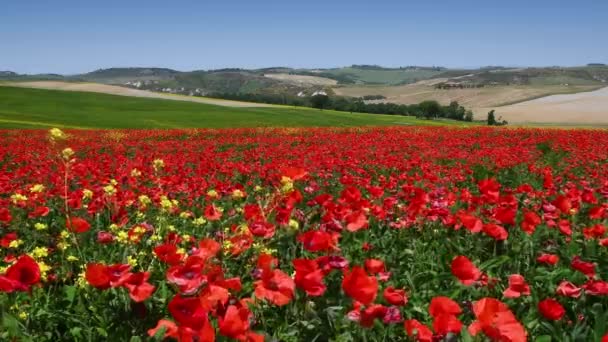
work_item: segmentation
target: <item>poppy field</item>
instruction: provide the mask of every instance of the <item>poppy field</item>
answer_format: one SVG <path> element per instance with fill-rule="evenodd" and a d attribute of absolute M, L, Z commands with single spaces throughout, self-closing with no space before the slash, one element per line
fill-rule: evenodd
<path fill-rule="evenodd" d="M 429 127 L 390 128 L 291 128 L 156 130 L 42 131 L 0 130 L 0 340 L 9 341 L 458 341 L 608 341 L 608 131 L 598 130 L 510 129 Z"/>

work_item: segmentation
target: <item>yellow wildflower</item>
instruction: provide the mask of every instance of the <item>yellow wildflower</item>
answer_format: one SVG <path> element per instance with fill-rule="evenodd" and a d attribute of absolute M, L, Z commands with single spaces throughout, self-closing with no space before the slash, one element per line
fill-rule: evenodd
<path fill-rule="evenodd" d="M 294 219 L 290 219 L 288 224 L 290 228 L 294 230 L 298 230 L 299 229 L 299 225 L 298 221 L 297 221 Z"/>
<path fill-rule="evenodd" d="M 108 185 L 103 187 L 104 192 L 108 195 L 111 196 L 117 193 L 116 189 L 113 184 L 108 184 Z"/>
<path fill-rule="evenodd" d="M 17 239 L 18 240 L 14 240 L 9 243 L 9 248 L 17 248 L 23 244 L 24 243 L 23 240 Z"/>
<path fill-rule="evenodd" d="M 235 199 L 241 199 L 245 197 L 245 196 L 244 192 L 238 189 L 235 189 L 232 193 L 232 198 Z"/>
<path fill-rule="evenodd" d="M 28 198 L 24 195 L 16 193 L 12 195 L 11 194 L 11 199 L 14 205 L 20 202 L 27 201 Z"/>
<path fill-rule="evenodd" d="M 140 172 L 137 168 L 133 168 L 131 171 L 131 176 L 133 177 L 137 177 L 141 176 L 141 170 Z"/>
<path fill-rule="evenodd" d="M 48 248 L 44 247 L 35 247 L 32 252 L 32 256 L 33 258 L 38 259 L 43 258 L 48 256 Z"/>
<path fill-rule="evenodd" d="M 41 184 L 35 184 L 29 189 L 31 193 L 40 193 L 44 191 L 45 190 L 45 186 Z"/>
<path fill-rule="evenodd" d="M 42 223 L 35 223 L 34 226 L 35 229 L 39 231 L 45 230 L 49 227 L 46 224 Z"/>
<path fill-rule="evenodd" d="M 196 226 L 200 226 L 203 225 L 207 222 L 205 218 L 203 217 L 198 217 L 200 218 L 196 218 L 193 220 L 193 224 Z"/>
<path fill-rule="evenodd" d="M 131 256 L 127 256 L 127 263 L 132 267 L 133 267 L 137 266 L 138 262 L 136 258 Z"/>
<path fill-rule="evenodd" d="M 75 153 L 74 150 L 68 147 L 68 148 L 63 149 L 61 153 L 64 160 L 68 161 L 72 158 Z"/>
<path fill-rule="evenodd" d="M 49 135 L 51 140 L 54 141 L 64 140 L 67 139 L 67 136 L 61 129 L 57 128 L 53 128 L 49 130 Z"/>
<path fill-rule="evenodd" d="M 84 189 L 83 192 L 83 199 L 91 199 L 93 195 L 93 192 L 92 191 L 88 189 Z"/>
<path fill-rule="evenodd" d="M 156 172 L 157 172 L 165 167 L 165 164 L 163 160 L 161 159 L 155 159 L 153 162 L 153 167 Z"/>

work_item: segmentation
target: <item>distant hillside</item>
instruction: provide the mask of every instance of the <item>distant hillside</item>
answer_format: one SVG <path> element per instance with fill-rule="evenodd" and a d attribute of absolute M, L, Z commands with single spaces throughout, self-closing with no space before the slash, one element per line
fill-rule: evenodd
<path fill-rule="evenodd" d="M 167 93 L 201 96 L 216 94 L 268 94 L 296 96 L 322 90 L 331 95 L 337 93 L 349 96 L 381 95 L 387 97 L 387 101 L 397 101 L 401 103 L 422 97 L 441 100 L 454 99 L 466 103 L 470 93 L 478 97 L 477 92 L 451 93 L 442 92 L 456 89 L 504 87 L 509 94 L 512 87 L 527 87 L 536 89 L 528 96 L 525 91 L 518 91 L 518 97 L 503 96 L 501 90 L 483 91 L 494 97 L 498 91 L 498 100 L 518 101 L 543 94 L 568 93 L 600 87 L 608 84 L 608 66 L 596 62 L 586 66 L 576 67 L 515 68 L 500 66 L 489 66 L 476 69 L 450 69 L 442 67 L 407 66 L 395 68 L 388 68 L 376 65 L 353 65 L 348 67 L 321 69 L 298 69 L 281 66 L 257 69 L 228 68 L 216 70 L 178 71 L 166 68 L 110 68 L 77 75 L 66 76 L 51 74 L 23 75 L 8 71 L 0 71 L 0 81 L 23 81 L 52 80 L 93 82 Z M 409 91 L 415 91 L 420 96 L 410 97 Z M 433 87 L 441 92 L 426 91 Z M 559 87 L 573 87 L 563 90 Z"/>
<path fill-rule="evenodd" d="M 67 78 L 74 80 L 81 80 L 100 83 L 113 84 L 118 84 L 135 81 L 155 81 L 171 79 L 181 73 L 172 69 L 160 68 L 110 68 L 108 69 L 99 69 L 89 73 L 72 76 Z"/>

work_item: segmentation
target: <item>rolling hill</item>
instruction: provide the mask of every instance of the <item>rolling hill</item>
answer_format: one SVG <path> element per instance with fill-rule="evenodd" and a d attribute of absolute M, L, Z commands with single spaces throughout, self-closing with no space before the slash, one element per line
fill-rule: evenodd
<path fill-rule="evenodd" d="M 596 63 L 578 67 L 515 68 L 492 66 L 475 69 L 451 69 L 439 67 L 412 67 L 388 68 L 372 65 L 353 65 L 348 67 L 321 69 L 296 69 L 285 67 L 275 67 L 249 70 L 236 68 L 215 70 L 202 70 L 183 72 L 165 68 L 119 68 L 101 69 L 88 73 L 64 76 L 55 74 L 23 75 L 8 71 L 0 72 L 0 81 L 27 82 L 40 80 L 74 82 L 88 82 L 122 86 L 134 90 L 148 90 L 159 93 L 202 96 L 229 94 L 255 94 L 287 96 L 295 97 L 322 89 L 331 96 L 359 97 L 374 96 L 384 99 L 368 101 L 412 104 L 427 100 L 436 100 L 443 104 L 456 101 L 475 112 L 477 118 L 484 117 L 487 109 L 505 106 L 553 95 L 569 94 L 593 91 L 608 86 L 608 66 Z M 544 122 L 545 118 L 540 117 L 526 122 Z"/>

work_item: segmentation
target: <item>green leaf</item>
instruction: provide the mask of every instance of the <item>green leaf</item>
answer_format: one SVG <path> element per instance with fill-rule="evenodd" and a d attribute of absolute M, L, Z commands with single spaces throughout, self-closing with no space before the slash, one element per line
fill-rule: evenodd
<path fill-rule="evenodd" d="M 65 286 L 64 289 L 66 296 L 67 301 L 71 304 L 73 303 L 76 293 L 76 287 L 74 286 Z"/>
<path fill-rule="evenodd" d="M 535 342 L 551 342 L 552 340 L 551 336 L 549 335 L 540 335 L 542 336 L 538 336 L 535 340 Z"/>

